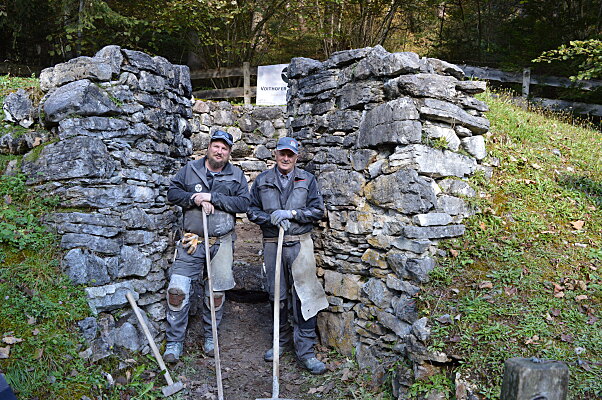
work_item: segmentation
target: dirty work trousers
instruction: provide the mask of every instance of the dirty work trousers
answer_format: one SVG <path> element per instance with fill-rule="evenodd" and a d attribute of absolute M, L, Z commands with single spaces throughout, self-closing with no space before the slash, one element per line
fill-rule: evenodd
<path fill-rule="evenodd" d="M 188 254 L 182 246 L 181 241 L 176 244 L 177 255 L 172 268 L 170 282 L 168 291 L 174 287 L 181 289 L 184 293 L 183 306 L 177 310 L 170 306 L 168 298 L 166 338 L 168 342 L 184 342 L 189 317 L 190 305 L 190 299 L 194 296 L 203 298 L 202 305 L 202 315 L 204 338 L 211 338 L 212 334 L 209 292 L 206 277 L 206 270 L 205 247 L 204 241 L 200 240 L 196 250 L 193 254 Z M 216 294 L 216 303 L 220 300 L 217 299 L 219 293 L 221 294 L 221 305 L 216 304 L 216 320 L 217 326 L 219 327 L 223 314 L 223 306 L 225 299 L 224 292 L 213 292 Z M 219 248 L 219 243 L 216 243 L 210 247 L 210 253 L 211 257 L 215 256 Z M 205 278 L 204 285 L 196 285 L 195 281 L 201 280 Z M 195 290 L 200 290 L 205 293 L 195 293 Z"/>
<path fill-rule="evenodd" d="M 301 309 L 301 303 L 294 288 L 291 268 L 300 251 L 300 242 L 285 242 L 282 249 L 282 254 L 280 284 L 280 347 L 284 348 L 293 342 L 296 355 L 301 361 L 315 356 L 314 347 L 316 340 L 316 315 L 308 320 L 304 319 Z M 274 302 L 275 269 L 277 250 L 277 242 L 264 242 L 264 259 L 269 297 L 273 308 Z M 289 319 L 292 319 L 292 335 Z"/>

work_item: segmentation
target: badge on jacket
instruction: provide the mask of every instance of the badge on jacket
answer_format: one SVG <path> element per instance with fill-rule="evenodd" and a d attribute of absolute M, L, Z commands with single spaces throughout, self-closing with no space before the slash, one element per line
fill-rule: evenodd
<path fill-rule="evenodd" d="M 202 192 L 203 188 L 203 185 L 199 183 L 200 184 L 196 184 L 194 189 L 195 189 L 196 192 Z"/>

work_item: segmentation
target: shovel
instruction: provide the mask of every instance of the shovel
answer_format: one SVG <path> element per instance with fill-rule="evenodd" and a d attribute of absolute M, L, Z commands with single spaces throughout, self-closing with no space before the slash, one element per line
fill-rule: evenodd
<path fill-rule="evenodd" d="M 280 347 L 279 343 L 280 337 L 279 331 L 280 321 L 280 274 L 281 268 L 282 250 L 284 238 L 284 229 L 280 226 L 277 248 L 275 271 L 274 296 L 274 308 L 273 343 L 273 368 L 272 391 L 272 398 L 260 398 L 255 400 L 294 400 L 292 399 L 284 399 L 279 397 L 279 365 Z"/>
<path fill-rule="evenodd" d="M 213 285 L 211 267 L 209 240 L 207 226 L 207 217 L 205 211 L 203 211 L 202 216 L 204 236 L 205 246 L 205 254 L 207 269 L 208 288 L 209 292 L 210 306 L 212 329 L 212 333 L 214 345 L 214 354 L 216 374 L 218 394 L 218 400 L 224 400 L 220 359 L 217 328 L 215 307 L 213 293 Z"/>
<path fill-rule="evenodd" d="M 132 295 L 131 292 L 127 292 L 126 296 L 143 330 L 160 368 L 164 373 L 168 386 L 162 387 L 162 392 L 165 397 L 171 396 L 184 388 L 183 383 L 179 381 L 174 383 L 168 371 L 157 347 L 148 328 Z"/>

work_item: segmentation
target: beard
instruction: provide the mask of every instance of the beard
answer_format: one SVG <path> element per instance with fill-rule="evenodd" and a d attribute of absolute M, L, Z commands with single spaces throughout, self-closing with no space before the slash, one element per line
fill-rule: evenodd
<path fill-rule="evenodd" d="M 216 160 L 213 156 L 209 155 L 207 157 L 207 161 L 211 169 L 218 170 L 222 169 L 227 163 L 228 161 L 228 157 L 226 157 L 221 161 Z"/>

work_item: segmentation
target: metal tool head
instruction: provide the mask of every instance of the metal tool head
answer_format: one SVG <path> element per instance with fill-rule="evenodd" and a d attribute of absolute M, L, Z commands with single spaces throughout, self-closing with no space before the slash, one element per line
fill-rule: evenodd
<path fill-rule="evenodd" d="M 171 385 L 166 386 L 162 388 L 162 392 L 165 398 L 166 397 L 170 396 L 178 392 L 184 388 L 183 382 L 179 381 L 177 382 L 176 382 Z"/>

